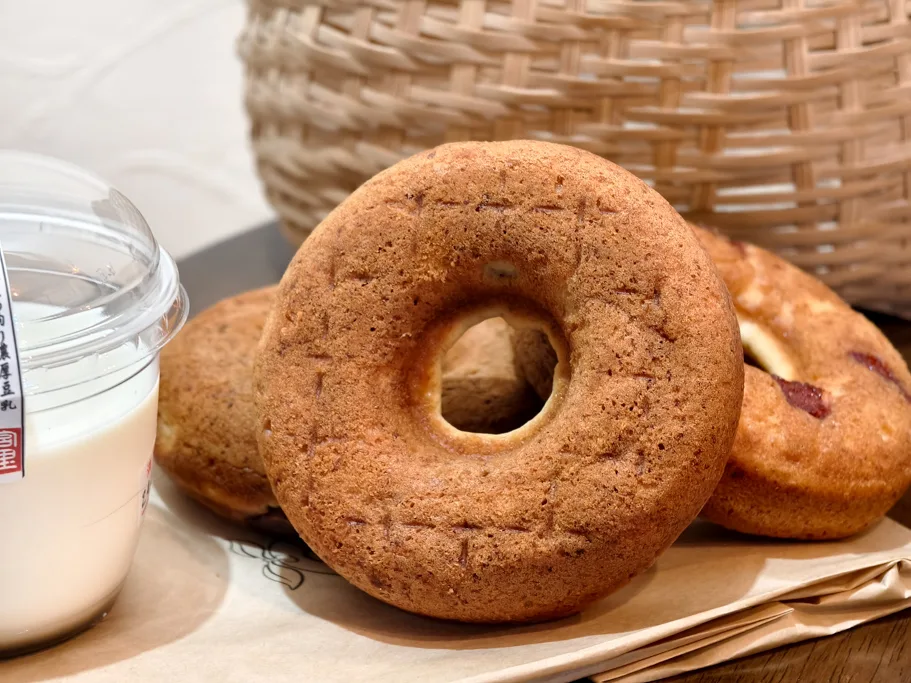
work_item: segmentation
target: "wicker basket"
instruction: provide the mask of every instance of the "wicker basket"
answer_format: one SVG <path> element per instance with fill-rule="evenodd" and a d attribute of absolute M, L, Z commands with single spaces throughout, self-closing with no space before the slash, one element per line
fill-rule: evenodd
<path fill-rule="evenodd" d="M 446 140 L 536 138 L 574 144 L 615 160 L 651 183 L 686 216 L 771 248 L 820 277 L 854 304 L 911 316 L 911 1 L 899 0 L 365 0 L 358 2 L 340 0 L 250 0 L 249 20 L 238 45 L 247 69 L 246 101 L 259 170 L 267 192 L 290 237 L 300 242 L 325 214 L 365 179 L 403 157 Z"/>

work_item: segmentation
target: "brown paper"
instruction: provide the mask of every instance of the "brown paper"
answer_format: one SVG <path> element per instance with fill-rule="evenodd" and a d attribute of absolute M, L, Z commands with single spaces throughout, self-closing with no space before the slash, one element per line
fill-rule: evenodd
<path fill-rule="evenodd" d="M 267 678 L 272 683 L 311 681 L 521 681 L 530 680 L 569 681 L 595 674 L 598 681 L 646 682 L 802 639 L 836 632 L 911 605 L 911 531 L 888 519 L 849 541 L 820 543 L 775 542 L 745 538 L 696 521 L 654 567 L 625 588 L 577 616 L 548 624 L 512 627 L 482 627 L 439 622 L 401 612 L 361 593 L 295 546 L 270 542 L 223 523 L 183 498 L 158 475 L 133 570 L 114 609 L 104 622 L 69 642 L 42 653 L 0 663 L 0 680 L 9 683 L 52 680 L 111 683 L 152 680 L 246 682 Z"/>

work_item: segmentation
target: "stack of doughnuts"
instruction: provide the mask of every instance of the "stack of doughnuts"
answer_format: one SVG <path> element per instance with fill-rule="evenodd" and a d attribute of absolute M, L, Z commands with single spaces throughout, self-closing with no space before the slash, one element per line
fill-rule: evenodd
<path fill-rule="evenodd" d="M 198 316 L 163 354 L 157 461 L 183 490 L 223 516 L 272 533 L 296 534 L 342 577 L 378 599 L 418 614 L 470 622 L 540 621 L 576 613 L 644 572 L 698 515 L 737 531 L 786 538 L 834 538 L 856 533 L 880 518 L 911 483 L 911 377 L 902 359 L 879 332 L 820 283 L 769 253 L 689 225 L 654 190 L 612 163 L 574 148 L 544 142 L 454 143 L 418 154 L 375 176 L 336 208 L 301 247 L 278 286 L 225 301 Z"/>

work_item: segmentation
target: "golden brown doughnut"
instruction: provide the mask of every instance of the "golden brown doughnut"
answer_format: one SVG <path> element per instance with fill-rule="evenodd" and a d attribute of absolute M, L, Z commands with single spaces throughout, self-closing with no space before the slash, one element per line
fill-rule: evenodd
<path fill-rule="evenodd" d="M 252 368 L 255 350 L 276 290 L 273 286 L 226 299 L 197 315 L 162 352 L 157 436 L 154 453 L 156 461 L 181 490 L 221 516 L 267 533 L 283 536 L 297 536 L 279 508 L 265 474 L 256 441 L 256 416 L 252 393 Z"/>
<path fill-rule="evenodd" d="M 808 539 L 840 538 L 856 533 L 883 516 L 911 483 L 911 376 L 902 357 L 874 325 L 852 309 L 822 283 L 768 251 L 694 228 L 724 278 L 735 304 L 745 350 L 765 370 L 747 366 L 742 414 L 730 460 L 720 483 L 703 512 L 704 517 L 734 530 L 771 536 Z"/>
<path fill-rule="evenodd" d="M 727 239 L 692 226 L 715 263 L 733 297 L 746 352 L 764 368 L 746 367 L 743 410 L 731 456 L 721 482 L 702 513 L 705 517 L 734 530 L 761 535 L 801 539 L 840 538 L 856 533 L 883 516 L 911 483 L 911 377 L 901 356 L 871 322 L 856 312 L 819 281 L 764 249 Z M 514 343 L 518 364 L 541 397 L 549 395 L 555 359 L 540 337 L 523 330 L 515 334 Z"/>
<path fill-rule="evenodd" d="M 260 451 L 279 502 L 304 540 L 334 569 L 364 591 L 401 608 L 435 617 L 482 622 L 544 619 L 574 613 L 646 570 L 697 514 L 717 483 L 734 435 L 742 397 L 743 362 L 734 314 L 726 291 L 708 257 L 682 219 L 657 193 L 617 166 L 578 149 L 537 142 L 448 144 L 401 162 L 367 182 L 331 213 L 299 250 L 283 279 L 257 353 L 254 389 L 260 421 Z M 560 356 L 557 389 L 540 414 L 520 429 L 501 435 L 468 434 L 451 428 L 439 415 L 439 360 L 448 343 L 470 324 L 495 315 L 548 331 Z"/>

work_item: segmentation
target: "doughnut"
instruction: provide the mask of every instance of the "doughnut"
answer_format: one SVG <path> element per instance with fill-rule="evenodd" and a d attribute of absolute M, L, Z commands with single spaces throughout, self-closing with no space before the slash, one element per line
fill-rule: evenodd
<path fill-rule="evenodd" d="M 253 402 L 253 360 L 259 338 L 275 293 L 275 287 L 267 287 L 221 301 L 193 318 L 161 354 L 161 375 L 158 404 L 158 431 L 155 443 L 155 461 L 179 489 L 220 516 L 263 532 L 280 536 L 298 536 L 279 507 L 268 481 L 256 443 L 256 409 Z"/>
<path fill-rule="evenodd" d="M 331 212 L 298 251 L 284 276 L 257 351 L 254 375 L 260 450 L 277 499 L 300 535 L 323 561 L 360 589 L 385 602 L 426 616 L 472 622 L 538 621 L 576 613 L 648 568 L 699 512 L 717 483 L 732 443 L 742 401 L 743 357 L 729 294 L 698 240 L 668 203 L 633 175 L 591 153 L 542 141 L 447 144 L 402 161 L 369 180 Z M 472 324 L 499 316 L 514 326 L 544 330 L 557 352 L 556 388 L 539 414 L 518 429 L 496 436 L 456 430 L 440 416 L 440 359 L 453 340 Z"/>
<path fill-rule="evenodd" d="M 703 517 L 735 531 L 766 536 L 797 539 L 831 539 L 852 536 L 885 515 L 911 483 L 911 377 L 902 358 L 877 328 L 819 281 L 775 255 L 756 246 L 735 242 L 696 226 L 691 226 L 712 258 L 733 297 L 748 365 L 745 369 L 744 402 L 735 441 L 723 477 L 702 513 Z M 550 395 L 555 358 L 539 335 L 521 329 L 512 335 L 518 365 L 542 398 Z"/>
<path fill-rule="evenodd" d="M 746 368 L 743 412 L 730 459 L 721 482 L 701 514 L 707 519 L 739 532 L 799 539 L 831 539 L 854 535 L 885 515 L 911 483 L 911 376 L 901 355 L 869 320 L 855 311 L 819 281 L 764 249 L 726 239 L 694 227 L 730 290 L 739 320 L 744 351 L 760 366 Z"/>
<path fill-rule="evenodd" d="M 502 433 L 519 427 L 538 413 L 543 403 L 516 367 L 508 323 L 501 318 L 490 318 L 469 329 L 444 356 L 442 366 L 441 413 L 452 426 L 464 431 L 487 433 Z"/>
<path fill-rule="evenodd" d="M 159 409 L 155 455 L 156 461 L 179 489 L 225 519 L 241 523 L 257 531 L 281 537 L 298 537 L 277 503 L 266 478 L 256 441 L 257 422 L 252 393 L 252 366 L 256 347 L 276 291 L 272 286 L 225 299 L 194 318 L 162 353 Z M 467 431 L 505 431 L 509 425 L 524 422 L 523 416 L 533 415 L 542 404 L 532 389 L 517 372 L 508 335 L 508 325 L 501 319 L 491 319 L 467 331 L 448 352 L 443 365 L 443 415 L 452 425 Z"/>
<path fill-rule="evenodd" d="M 297 537 L 278 505 L 265 474 L 256 441 L 257 421 L 252 391 L 252 368 L 257 344 L 275 293 L 275 287 L 267 287 L 223 300 L 193 318 L 161 353 L 160 386 L 157 433 L 154 451 L 156 463 L 182 491 L 222 517 L 271 535 Z"/>

